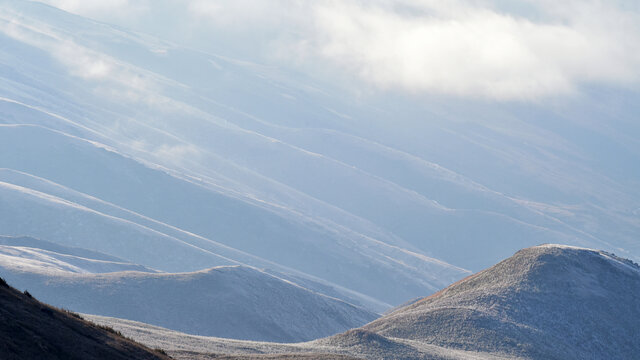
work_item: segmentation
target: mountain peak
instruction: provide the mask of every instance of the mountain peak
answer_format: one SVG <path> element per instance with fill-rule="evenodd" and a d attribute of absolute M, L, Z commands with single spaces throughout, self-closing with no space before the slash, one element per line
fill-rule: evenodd
<path fill-rule="evenodd" d="M 363 328 L 386 337 L 413 340 L 454 349 L 479 351 L 510 356 L 523 356 L 531 358 L 631 358 L 631 354 L 640 354 L 640 331 L 637 326 L 640 313 L 638 298 L 640 294 L 640 268 L 633 262 L 603 251 L 560 245 L 542 245 L 524 249 L 492 267 L 460 281 L 439 292 L 369 324 Z"/>

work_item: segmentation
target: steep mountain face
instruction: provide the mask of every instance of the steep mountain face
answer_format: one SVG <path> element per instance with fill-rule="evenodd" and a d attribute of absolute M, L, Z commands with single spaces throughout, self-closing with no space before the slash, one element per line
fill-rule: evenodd
<path fill-rule="evenodd" d="M 50 359 L 149 359 L 170 359 L 165 356 L 121 336 L 98 327 L 71 314 L 42 303 L 8 286 L 4 281 L 0 279 L 0 352 L 2 359 L 13 360 Z"/>
<path fill-rule="evenodd" d="M 304 355 L 330 353 L 370 359 L 637 359 L 640 354 L 638 319 L 640 315 L 640 265 L 606 252 L 558 245 L 543 245 L 522 250 L 496 265 L 458 282 L 433 295 L 401 308 L 366 325 L 335 336 L 299 344 L 271 344 L 195 337 L 125 320 L 96 317 L 94 321 L 109 325 L 148 345 L 165 347 L 178 359 L 205 359 L 214 354 L 231 354 L 240 358 L 254 354 L 269 354 L 273 358 L 287 358 L 293 353 Z"/>
<path fill-rule="evenodd" d="M 640 355 L 640 328 L 636 325 L 640 315 L 640 266 L 605 252 L 557 245 L 543 245 L 522 250 L 503 262 L 459 282 L 442 291 L 366 325 L 363 329 L 384 337 L 412 340 L 454 349 L 469 350 L 535 359 L 584 359 L 588 358 L 631 359 Z"/>
<path fill-rule="evenodd" d="M 25 289 L 43 301 L 75 311 L 130 319 L 140 321 L 194 334 L 238 339 L 285 342 L 306 341 L 338 333 L 368 323 L 378 315 L 340 300 L 316 293 L 290 282 L 251 268 L 238 266 L 219 267 L 191 273 L 161 273 L 128 263 L 111 260 L 101 260 L 75 256 L 67 253 L 82 250 L 57 247 L 55 251 L 25 246 L 29 244 L 47 248 L 47 242 L 25 238 L 0 238 L 6 243 L 18 243 L 19 246 L 0 245 L 0 273 L 19 289 Z"/>

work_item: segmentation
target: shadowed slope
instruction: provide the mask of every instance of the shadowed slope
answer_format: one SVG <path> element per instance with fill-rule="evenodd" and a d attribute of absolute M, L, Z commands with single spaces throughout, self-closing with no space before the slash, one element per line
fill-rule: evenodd
<path fill-rule="evenodd" d="M 24 360 L 33 359 L 162 359 L 168 358 L 119 335 L 100 328 L 86 321 L 37 301 L 29 295 L 25 295 L 10 287 L 0 278 L 0 357 L 5 360 L 16 359 Z"/>

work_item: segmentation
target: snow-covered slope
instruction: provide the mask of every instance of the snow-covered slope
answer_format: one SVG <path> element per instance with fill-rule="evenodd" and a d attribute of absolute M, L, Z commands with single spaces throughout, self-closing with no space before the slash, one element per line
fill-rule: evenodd
<path fill-rule="evenodd" d="M 432 345 L 420 344 L 419 350 L 411 345 L 403 347 L 397 346 L 394 350 L 407 350 L 394 352 L 372 346 L 371 342 L 358 346 L 354 340 L 351 347 L 339 347 L 330 344 L 325 345 L 315 341 L 303 343 L 288 344 L 267 342 L 257 342 L 191 335 L 139 322 L 109 317 L 82 314 L 83 317 L 97 324 L 112 327 L 128 337 L 147 345 L 164 349 L 175 359 L 186 360 L 202 360 L 214 358 L 218 359 L 251 360 L 267 359 L 278 360 L 322 359 L 343 360 L 342 355 L 348 359 L 392 359 L 403 360 L 408 359 L 479 360 L 499 360 L 516 359 L 512 357 L 497 356 L 471 351 L 455 350 Z"/>
<path fill-rule="evenodd" d="M 174 357 L 181 359 L 205 359 L 207 353 L 227 353 L 239 359 L 250 359 L 254 353 L 272 354 L 272 358 L 287 358 L 286 354 L 332 353 L 370 359 L 634 359 L 640 357 L 640 330 L 637 325 L 640 312 L 640 265 L 606 252 L 561 245 L 543 245 L 522 250 L 496 265 L 456 283 L 437 293 L 380 318 L 360 328 L 327 338 L 300 344 L 272 344 L 231 341 L 223 339 L 195 337 L 156 328 L 143 324 L 108 318 L 92 318 L 97 322 L 113 326 L 129 336 L 149 345 L 166 347 Z"/>
<path fill-rule="evenodd" d="M 72 248 L 33 238 L 0 236 L 0 275 L 16 287 L 28 291 L 44 301 L 70 310 L 137 320 L 195 334 L 244 339 L 292 342 L 313 339 L 337 333 L 373 320 L 379 315 L 337 299 L 309 290 L 292 282 L 253 268 L 242 266 L 226 266 L 188 273 L 164 273 L 103 254 L 79 248 Z"/>
<path fill-rule="evenodd" d="M 474 275 L 414 304 L 410 305 L 365 326 L 362 330 L 391 339 L 398 338 L 431 344 L 454 349 L 470 350 L 531 359 L 632 359 L 640 356 L 640 330 L 637 325 L 640 314 L 640 268 L 637 264 L 605 252 L 559 245 L 544 245 L 522 250 L 491 268 Z M 343 334 L 328 342 L 339 341 Z"/>
<path fill-rule="evenodd" d="M 334 298 L 324 296 L 255 269 L 241 266 L 218 267 L 191 273 L 155 273 L 135 271 L 95 274 L 86 273 L 71 265 L 76 260 L 53 255 L 64 260 L 47 261 L 42 259 L 50 254 L 26 248 L 15 248 L 3 246 L 0 250 L 0 267 L 3 277 L 20 289 L 25 289 L 43 301 L 75 311 L 136 320 L 194 334 L 240 339 L 287 342 L 303 341 L 331 335 L 368 322 L 376 318 L 376 314 Z"/>
<path fill-rule="evenodd" d="M 25 234 L 40 238 L 45 238 L 62 245 L 85 248 L 121 258 L 140 264 L 166 271 L 172 271 L 188 268 L 192 270 L 201 269 L 216 261 L 221 262 L 219 256 L 204 251 L 174 238 L 122 219 L 108 216 L 71 202 L 26 188 L 6 183 L 0 183 L 0 225 L 4 234 L 18 236 Z"/>
<path fill-rule="evenodd" d="M 4 176 L 2 212 L 8 235 L 31 235 L 100 251 L 161 270 L 186 271 L 239 262 L 346 289 L 382 308 L 426 295 L 468 274 L 464 269 L 479 270 L 544 237 L 550 241 L 607 249 L 636 260 L 640 256 L 638 208 L 640 175 L 634 165 L 640 162 L 639 132 L 633 121 L 609 115 L 606 104 L 616 94 L 593 94 L 591 98 L 559 104 L 557 109 L 542 109 L 526 104 L 489 107 L 475 103 L 451 103 L 446 100 L 415 101 L 387 96 L 383 99 L 352 96 L 326 83 L 287 71 L 191 50 L 148 36 L 76 16 L 35 2 L 0 0 L 0 124 L 0 167 Z M 20 211 L 16 205 L 24 203 L 31 211 Z M 633 96 L 624 108 L 635 109 Z"/>
<path fill-rule="evenodd" d="M 153 169 L 100 146 L 39 126 L 0 126 L 0 168 L 1 212 L 6 211 L 0 223 L 5 234 L 18 235 L 26 234 L 73 246 L 89 248 L 165 271 L 191 271 L 214 266 L 238 263 L 267 268 L 300 276 L 306 274 L 375 298 L 383 302 L 394 302 L 417 293 L 428 293 L 465 274 L 464 270 L 400 247 L 390 245 L 351 231 L 328 226 L 310 219 L 285 213 L 274 207 L 221 194 L 202 182 L 177 177 L 159 169 Z M 24 138 L 32 139 L 33 145 L 20 142 Z"/>
<path fill-rule="evenodd" d="M 132 263 L 107 255 L 79 248 L 73 248 L 62 246 L 42 240 L 26 237 L 14 237 L 0 236 L 0 267 L 12 272 L 31 272 L 45 274 L 61 272 L 84 273 L 104 273 L 124 271 L 158 272 L 156 270 Z"/>

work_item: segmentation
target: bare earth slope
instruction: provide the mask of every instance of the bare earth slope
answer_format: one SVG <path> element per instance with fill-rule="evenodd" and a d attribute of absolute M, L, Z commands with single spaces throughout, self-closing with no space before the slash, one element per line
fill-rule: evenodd
<path fill-rule="evenodd" d="M 5 360 L 58 359 L 166 359 L 169 358 L 123 337 L 100 328 L 90 323 L 42 303 L 8 286 L 4 281 L 0 278 L 0 358 Z"/>

